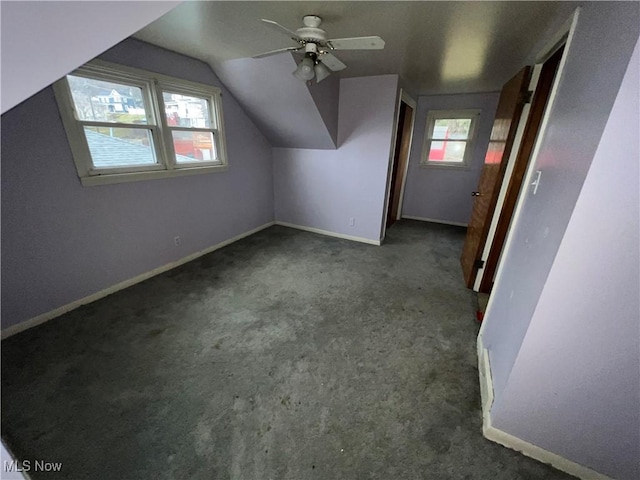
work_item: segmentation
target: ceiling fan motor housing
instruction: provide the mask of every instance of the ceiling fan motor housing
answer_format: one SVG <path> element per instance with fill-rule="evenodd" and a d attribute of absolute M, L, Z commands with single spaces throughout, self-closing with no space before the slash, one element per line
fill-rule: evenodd
<path fill-rule="evenodd" d="M 319 28 L 305 27 L 297 29 L 296 33 L 301 39 L 308 42 L 312 42 L 321 43 L 326 42 L 326 32 Z"/>
<path fill-rule="evenodd" d="M 327 39 L 326 32 L 319 27 L 322 21 L 321 17 L 314 15 L 307 15 L 303 17 L 304 28 L 303 26 L 295 31 L 299 38 L 308 43 L 324 44 Z"/>

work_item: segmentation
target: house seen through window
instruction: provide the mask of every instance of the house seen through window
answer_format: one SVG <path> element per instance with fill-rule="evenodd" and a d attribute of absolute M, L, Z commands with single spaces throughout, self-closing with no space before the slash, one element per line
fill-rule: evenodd
<path fill-rule="evenodd" d="M 217 88 L 114 65 L 98 62 L 87 64 L 55 84 L 56 95 L 72 150 L 80 179 L 86 185 L 196 173 L 207 173 L 226 165 L 220 92 Z"/>

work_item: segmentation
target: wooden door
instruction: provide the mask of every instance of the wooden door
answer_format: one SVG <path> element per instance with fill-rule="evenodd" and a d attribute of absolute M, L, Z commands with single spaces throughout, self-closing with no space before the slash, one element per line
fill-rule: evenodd
<path fill-rule="evenodd" d="M 469 193 L 475 198 L 471 218 L 469 222 L 461 259 L 461 263 L 465 282 L 468 287 L 472 289 L 481 257 L 488 234 L 492 216 L 496 206 L 498 196 L 505 172 L 507 163 L 513 144 L 518 124 L 527 95 L 531 69 L 528 65 L 521 70 L 503 86 L 500 97 L 483 168 L 477 190 Z"/>
<path fill-rule="evenodd" d="M 542 67 L 533 98 L 529 115 L 520 145 L 506 193 L 489 253 L 483 270 L 483 274 L 478 291 L 484 293 L 490 293 L 498 262 L 500 257 L 522 184 L 535 143 L 550 94 L 563 52 L 564 47 L 560 47 L 549 59 L 545 61 Z"/>
<path fill-rule="evenodd" d="M 391 182 L 391 188 L 388 205 L 387 220 L 386 224 L 387 228 L 393 224 L 397 219 L 398 213 L 400 206 L 402 186 L 408 160 L 412 128 L 413 108 L 404 102 L 401 102 L 398 123 L 398 127 L 396 137 L 396 143 L 394 153 L 394 161 Z"/>

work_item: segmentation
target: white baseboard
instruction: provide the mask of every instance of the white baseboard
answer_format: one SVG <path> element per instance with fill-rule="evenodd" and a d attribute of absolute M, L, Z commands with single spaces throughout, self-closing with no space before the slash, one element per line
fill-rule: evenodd
<path fill-rule="evenodd" d="M 482 335 L 479 335 L 477 346 L 479 376 L 483 418 L 483 435 L 489 440 L 521 453 L 540 462 L 550 465 L 559 470 L 584 480 L 613 480 L 607 476 L 534 445 L 492 426 L 491 421 L 491 409 L 494 398 L 491 370 L 488 351 L 483 345 Z"/>
<path fill-rule="evenodd" d="M 381 244 L 380 240 L 374 240 L 362 237 L 352 236 L 330 231 L 294 224 L 289 223 L 285 222 L 277 221 L 274 224 L 297 229 L 328 236 L 349 240 L 368 244 L 380 246 Z"/>
<path fill-rule="evenodd" d="M 455 226 L 468 227 L 468 223 L 456 222 L 446 221 L 437 219 L 422 217 L 412 216 L 406 215 L 402 215 L 402 219 L 407 219 L 427 222 L 436 223 Z"/>
<path fill-rule="evenodd" d="M 260 231 L 269 227 L 276 223 L 272 221 L 200 251 L 194 253 L 173 262 L 164 265 L 145 273 L 119 283 L 80 299 L 20 323 L 1 330 L 0 334 L 0 338 L 4 339 L 21 332 L 39 325 L 81 306 L 90 303 L 167 271 L 191 261 Z"/>

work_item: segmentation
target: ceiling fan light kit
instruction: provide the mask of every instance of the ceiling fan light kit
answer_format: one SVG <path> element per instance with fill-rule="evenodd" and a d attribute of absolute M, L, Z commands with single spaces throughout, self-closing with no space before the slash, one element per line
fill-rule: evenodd
<path fill-rule="evenodd" d="M 346 65 L 329 52 L 333 50 L 362 50 L 383 49 L 385 44 L 384 40 L 377 36 L 359 37 L 335 39 L 328 39 L 325 31 L 319 28 L 322 22 L 321 17 L 314 15 L 305 15 L 302 20 L 304 26 L 294 32 L 272 20 L 262 19 L 264 23 L 289 36 L 294 41 L 300 46 L 282 48 L 254 56 L 253 58 L 260 58 L 285 52 L 298 52 L 304 48 L 305 56 L 293 73 L 295 77 L 303 81 L 311 81 L 315 76 L 316 82 L 320 82 L 331 74 L 344 69 Z"/>
<path fill-rule="evenodd" d="M 323 63 L 319 62 L 315 65 L 314 70 L 315 76 L 318 83 L 329 76 L 332 73 Z"/>
<path fill-rule="evenodd" d="M 293 73 L 295 77 L 303 81 L 309 81 L 313 79 L 315 75 L 314 69 L 315 65 L 314 57 L 309 56 L 305 55 L 305 57 L 300 63 L 296 69 Z"/>

